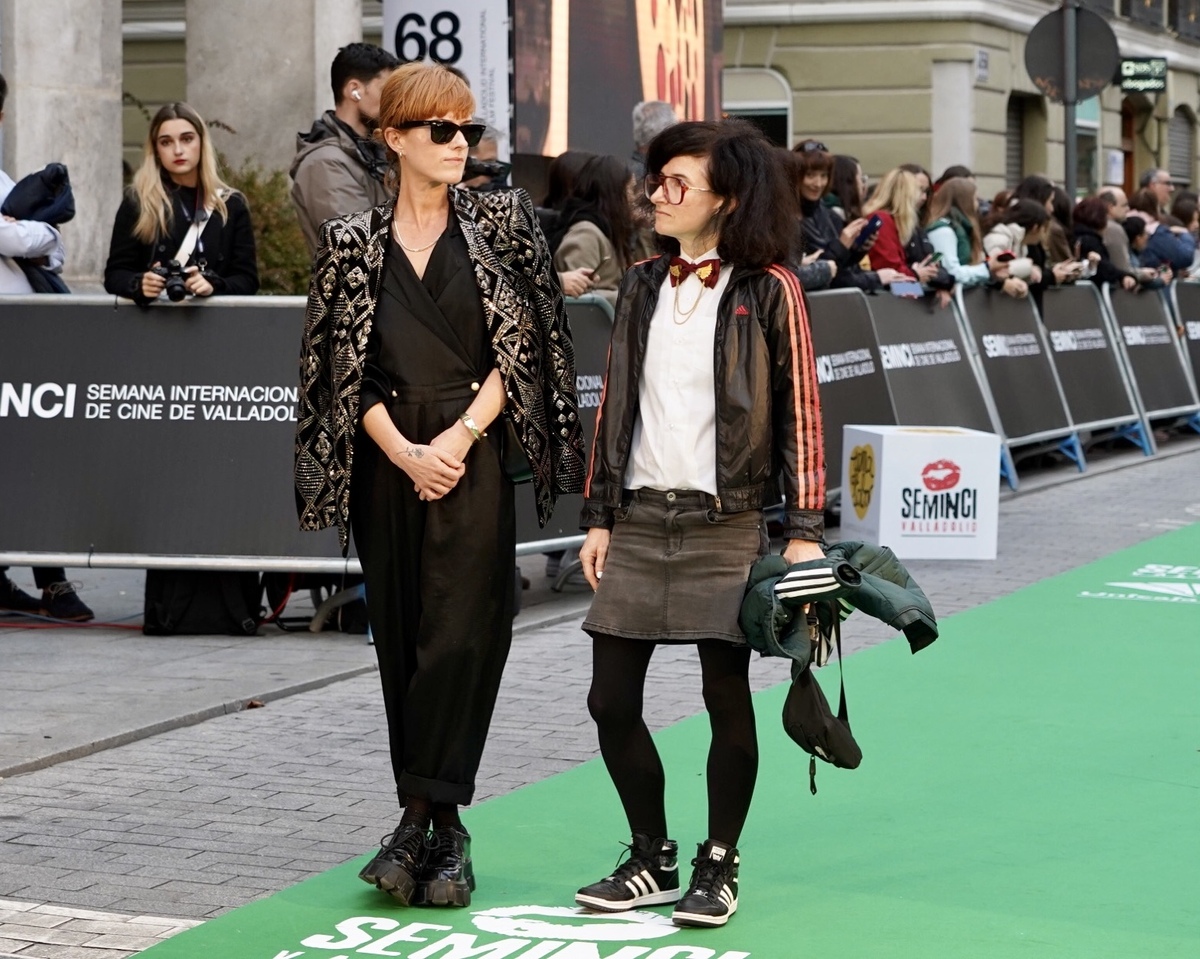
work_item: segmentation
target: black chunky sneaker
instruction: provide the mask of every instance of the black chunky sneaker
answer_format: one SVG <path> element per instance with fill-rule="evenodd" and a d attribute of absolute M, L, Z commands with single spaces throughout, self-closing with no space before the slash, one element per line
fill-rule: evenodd
<path fill-rule="evenodd" d="M 462 828 L 452 826 L 432 829 L 425 864 L 420 876 L 414 904 L 437 906 L 468 906 L 471 901 L 471 894 L 476 886 L 470 852 L 470 836 Z"/>
<path fill-rule="evenodd" d="M 644 906 L 675 902 L 679 898 L 678 847 L 676 842 L 659 838 L 653 839 L 642 833 L 634 833 L 632 845 L 627 846 L 629 856 L 609 877 L 577 891 L 575 901 L 585 908 L 607 912 L 618 912 Z"/>
<path fill-rule="evenodd" d="M 425 830 L 415 825 L 401 822 L 393 833 L 383 839 L 379 853 L 359 874 L 359 878 L 385 892 L 404 905 L 411 904 L 417 885 L 417 879 L 423 867 L 427 851 L 427 838 Z"/>
<path fill-rule="evenodd" d="M 5 575 L 0 572 L 0 613 L 40 613 L 41 605 L 38 599 L 25 592 L 18 587 Z"/>
<path fill-rule="evenodd" d="M 65 581 L 50 584 L 44 591 L 41 602 L 41 612 L 46 616 L 54 619 L 77 622 L 84 622 L 94 619 L 94 613 L 78 596 L 75 590 L 75 584 Z"/>
<path fill-rule="evenodd" d="M 671 918 L 676 925 L 705 927 L 723 926 L 736 911 L 738 904 L 738 869 L 740 860 L 738 850 L 712 840 L 708 841 L 698 847 L 697 859 L 692 860 L 693 873 L 687 893 L 678 901 Z"/>

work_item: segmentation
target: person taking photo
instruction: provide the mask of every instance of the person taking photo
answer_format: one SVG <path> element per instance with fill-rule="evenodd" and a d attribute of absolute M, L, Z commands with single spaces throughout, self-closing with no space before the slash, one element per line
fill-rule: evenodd
<path fill-rule="evenodd" d="M 174 301 L 188 296 L 254 295 L 259 287 L 255 243 L 248 206 L 243 196 L 220 179 L 208 128 L 197 112 L 185 102 L 166 104 L 154 115 L 145 143 L 144 158 L 116 214 L 105 275 L 105 291 L 147 306 L 165 292 Z"/>

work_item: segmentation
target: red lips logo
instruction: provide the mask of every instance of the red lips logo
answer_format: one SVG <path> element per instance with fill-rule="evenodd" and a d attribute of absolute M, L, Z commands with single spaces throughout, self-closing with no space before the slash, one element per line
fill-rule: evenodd
<path fill-rule="evenodd" d="M 921 472 L 922 481 L 927 490 L 936 492 L 951 489 L 957 485 L 961 478 L 961 471 L 958 465 L 951 460 L 941 459 L 926 465 Z"/>

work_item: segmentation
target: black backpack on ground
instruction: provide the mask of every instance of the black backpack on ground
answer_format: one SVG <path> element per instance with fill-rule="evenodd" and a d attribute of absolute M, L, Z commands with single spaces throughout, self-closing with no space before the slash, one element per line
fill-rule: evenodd
<path fill-rule="evenodd" d="M 149 569 L 146 576 L 143 633 L 147 635 L 255 635 L 264 618 L 262 605 L 263 585 L 257 572 L 226 572 Z"/>

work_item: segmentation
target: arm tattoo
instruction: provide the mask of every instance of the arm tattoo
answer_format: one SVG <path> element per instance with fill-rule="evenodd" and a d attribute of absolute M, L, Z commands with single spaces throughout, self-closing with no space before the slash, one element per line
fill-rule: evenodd
<path fill-rule="evenodd" d="M 404 455 L 415 458 L 422 458 L 425 454 L 423 449 L 415 446 L 411 446 L 403 451 Z"/>

